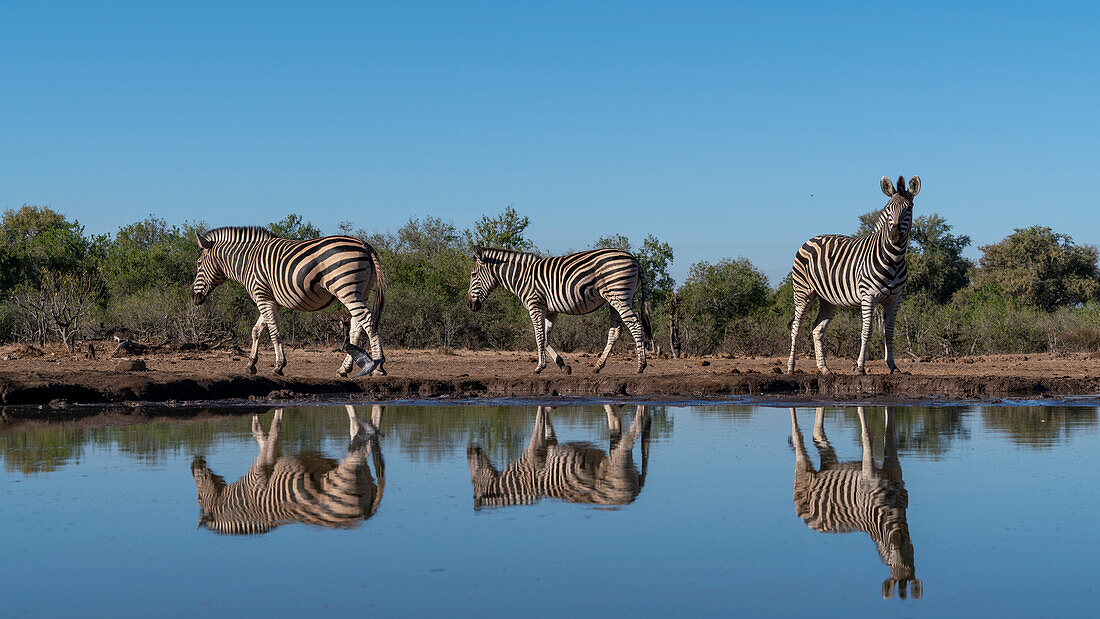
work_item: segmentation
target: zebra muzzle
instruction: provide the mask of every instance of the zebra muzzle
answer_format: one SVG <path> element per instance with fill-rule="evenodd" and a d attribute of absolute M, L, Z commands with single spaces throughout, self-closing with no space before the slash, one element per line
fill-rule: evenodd
<path fill-rule="evenodd" d="M 480 300 L 476 300 L 470 299 L 467 304 L 469 309 L 473 311 L 478 311 L 482 308 L 482 303 Z"/>
<path fill-rule="evenodd" d="M 192 292 L 191 297 L 194 305 L 198 306 L 203 304 L 206 300 L 206 296 L 204 293 L 200 293 Z"/>

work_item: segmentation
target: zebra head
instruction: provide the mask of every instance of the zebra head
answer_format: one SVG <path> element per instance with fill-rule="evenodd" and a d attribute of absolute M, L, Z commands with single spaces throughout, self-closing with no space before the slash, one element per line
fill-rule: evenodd
<path fill-rule="evenodd" d="M 895 585 L 900 598 L 905 599 L 907 585 L 911 585 L 911 591 L 913 599 L 920 599 L 923 593 L 922 582 L 915 578 L 914 553 L 914 548 L 905 525 L 894 527 L 890 532 L 885 544 L 880 545 L 879 552 L 884 563 L 890 567 L 891 577 L 883 581 L 882 592 L 884 599 L 892 598 Z"/>
<path fill-rule="evenodd" d="M 493 498 L 500 496 L 499 479 L 500 475 L 489 459 L 483 452 L 480 447 L 470 446 L 467 450 L 468 463 L 474 496 L 474 506 L 476 510 L 486 505 L 494 505 Z"/>
<path fill-rule="evenodd" d="M 212 290 L 225 281 L 225 274 L 213 252 L 214 241 L 202 234 L 196 233 L 196 240 L 200 250 L 200 254 L 197 260 L 197 272 L 192 288 L 191 297 L 195 305 L 201 305 Z"/>
<path fill-rule="evenodd" d="M 920 192 L 921 182 L 919 176 L 913 176 L 906 187 L 904 176 L 899 176 L 896 190 L 890 179 L 884 176 L 881 180 L 881 187 L 883 192 L 890 200 L 884 208 L 881 220 L 885 225 L 890 243 L 896 247 L 907 248 L 912 221 L 913 198 Z"/>
<path fill-rule="evenodd" d="M 494 269 L 490 266 L 485 248 L 478 247 L 475 251 L 475 262 L 470 275 L 470 281 L 467 306 L 474 311 L 478 311 L 493 289 L 498 286 L 500 282 Z"/>
<path fill-rule="evenodd" d="M 222 477 L 213 473 L 207 466 L 205 459 L 201 456 L 196 456 L 191 464 L 191 468 L 197 491 L 199 505 L 205 517 L 218 503 L 226 484 Z"/>

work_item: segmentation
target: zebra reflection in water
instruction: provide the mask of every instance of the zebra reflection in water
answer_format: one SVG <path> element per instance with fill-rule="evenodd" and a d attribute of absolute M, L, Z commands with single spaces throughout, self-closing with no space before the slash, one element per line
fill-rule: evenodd
<path fill-rule="evenodd" d="M 893 424 L 894 410 L 887 406 L 883 465 L 879 469 L 873 459 L 871 437 L 863 407 L 858 407 L 858 413 L 861 429 L 862 461 L 840 463 L 823 430 L 824 408 L 817 408 L 813 433 L 813 440 L 820 457 L 820 472 L 813 468 L 798 425 L 795 409 L 791 407 L 792 439 L 796 460 L 793 496 L 798 516 L 812 529 L 828 533 L 865 532 L 874 541 L 882 561 L 890 568 L 891 576 L 882 583 L 883 598 L 891 598 L 896 584 L 899 597 L 905 598 L 908 584 L 914 599 L 922 598 L 923 589 L 921 581 L 915 578 L 914 549 L 910 537 L 906 517 L 908 498 L 896 449 Z"/>
<path fill-rule="evenodd" d="M 191 466 L 201 510 L 200 526 L 224 534 L 261 534 L 283 524 L 297 522 L 334 528 L 349 528 L 374 515 L 382 498 L 385 476 L 384 464 L 378 440 L 383 407 L 375 404 L 370 421 L 361 421 L 351 405 L 346 407 L 350 426 L 350 438 L 347 455 L 338 462 L 311 452 L 282 457 L 279 452 L 279 432 L 283 409 L 276 409 L 269 431 L 264 434 L 258 415 L 252 418 L 252 433 L 259 447 L 259 453 L 250 470 L 238 481 L 227 485 L 223 478 L 208 469 L 204 458 L 196 457 Z M 373 461 L 377 482 L 372 477 L 368 459 Z"/>
<path fill-rule="evenodd" d="M 621 421 L 610 405 L 604 405 L 610 436 L 609 452 L 605 452 L 588 442 L 558 444 L 549 416 L 550 407 L 538 407 L 534 428 L 529 442 L 521 457 L 499 473 L 479 447 L 468 448 L 468 459 L 475 509 L 486 507 L 531 504 L 544 497 L 579 503 L 607 505 L 625 505 L 634 501 L 644 484 L 648 462 L 650 427 L 651 421 L 643 405 L 636 406 L 634 417 L 626 436 L 622 435 Z M 642 465 L 639 473 L 633 459 L 633 445 L 641 436 Z"/>

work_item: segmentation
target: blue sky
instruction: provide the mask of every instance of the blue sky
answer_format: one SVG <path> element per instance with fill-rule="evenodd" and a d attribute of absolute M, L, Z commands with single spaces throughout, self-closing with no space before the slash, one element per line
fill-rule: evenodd
<path fill-rule="evenodd" d="M 171 222 L 201 220 L 213 225 L 257 224 L 299 212 L 329 232 L 343 219 L 370 230 L 394 230 L 411 217 L 439 216 L 464 227 L 482 214 L 513 206 L 531 218 L 530 237 L 551 253 L 585 248 L 601 235 L 623 233 L 637 242 L 651 232 L 675 246 L 677 280 L 694 261 L 745 256 L 776 281 L 787 272 L 801 242 L 817 233 L 854 232 L 859 214 L 883 206 L 879 177 L 919 174 L 924 183 L 915 214 L 938 212 L 979 245 L 998 241 L 1015 228 L 1043 223 L 1086 243 L 1100 244 L 1100 226 L 1092 211 L 1097 177 L 1100 98 L 1100 9 L 1097 4 L 939 3 L 537 3 L 70 3 L 12 2 L 0 4 L 0 209 L 41 203 L 80 220 L 91 232 L 107 232 L 152 213 Z"/>

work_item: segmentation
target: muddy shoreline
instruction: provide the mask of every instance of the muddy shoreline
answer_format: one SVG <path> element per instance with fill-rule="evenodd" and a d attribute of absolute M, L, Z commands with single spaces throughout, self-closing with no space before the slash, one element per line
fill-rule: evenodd
<path fill-rule="evenodd" d="M 387 360 L 388 377 L 366 377 L 353 382 L 334 375 L 340 357 L 323 350 L 292 350 L 284 376 L 245 373 L 239 352 L 153 354 L 141 358 L 146 370 L 127 370 L 127 360 L 78 358 L 56 351 L 22 359 L 0 351 L 7 359 L 0 362 L 0 404 L 7 406 L 42 406 L 58 409 L 77 404 L 226 402 L 351 400 L 356 401 L 425 400 L 429 399 L 488 400 L 519 398 L 642 398 L 664 400 L 715 399 L 748 396 L 802 401 L 905 400 L 978 400 L 1044 398 L 1100 394 L 1100 359 L 1091 355 L 1009 355 L 902 362 L 902 373 L 888 374 L 882 361 L 870 364 L 870 374 L 860 377 L 839 370 L 850 366 L 850 360 L 833 360 L 834 374 L 823 376 L 811 371 L 810 361 L 802 359 L 794 375 L 781 373 L 784 360 L 772 358 L 732 358 L 654 359 L 644 375 L 634 373 L 631 358 L 621 353 L 597 376 L 586 367 L 595 357 L 585 354 L 565 355 L 576 371 L 568 375 L 552 367 L 538 375 L 532 375 L 534 357 L 525 352 L 477 352 L 391 351 Z"/>

